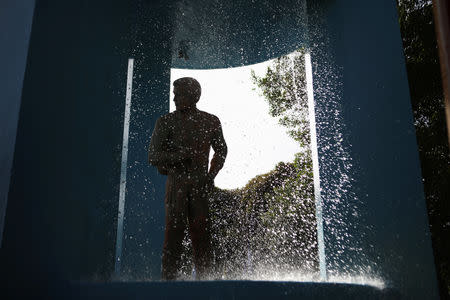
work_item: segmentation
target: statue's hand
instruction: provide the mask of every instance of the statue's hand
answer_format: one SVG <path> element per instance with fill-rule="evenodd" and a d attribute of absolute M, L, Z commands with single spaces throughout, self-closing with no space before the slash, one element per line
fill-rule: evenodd
<path fill-rule="evenodd" d="M 207 176 L 203 177 L 199 180 L 199 188 L 200 188 L 207 192 L 211 192 L 213 190 L 214 186 L 214 178 L 208 174 Z"/>
<path fill-rule="evenodd" d="M 208 174 L 205 179 L 204 186 L 206 191 L 211 192 L 213 190 L 214 186 L 214 177 L 209 174 Z"/>
<path fill-rule="evenodd" d="M 167 165 L 163 165 L 161 164 L 156 166 L 158 171 L 161 175 L 168 175 L 169 171 L 169 166 Z"/>

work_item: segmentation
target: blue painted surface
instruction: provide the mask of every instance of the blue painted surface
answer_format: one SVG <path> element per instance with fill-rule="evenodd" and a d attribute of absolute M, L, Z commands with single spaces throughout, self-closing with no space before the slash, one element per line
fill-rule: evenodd
<path fill-rule="evenodd" d="M 65 282 L 50 283 L 39 285 L 22 285 L 18 287 L 9 286 L 2 290 L 2 295 L 16 299 L 23 297 L 31 297 L 35 299 L 164 299 L 267 299 L 343 299 L 347 300 L 356 299 L 380 299 L 391 300 L 404 299 L 400 293 L 394 289 L 379 289 L 371 286 L 363 285 L 335 283 L 291 282 L 256 281 L 240 281 L 172 282 L 115 282 L 105 283 L 71 282 Z"/>
<path fill-rule="evenodd" d="M 382 1 L 320 1 L 309 5 L 312 62 L 315 67 L 314 82 L 320 165 L 320 174 L 323 191 L 326 249 L 329 274 L 347 273 L 371 273 L 384 279 L 387 285 L 397 288 L 408 298 L 427 299 L 438 299 L 436 276 L 430 238 L 409 94 L 407 78 L 397 17 L 395 1 L 386 0 Z M 348 174 L 352 178 L 348 184 L 342 184 L 343 174 Z M 344 151 L 350 159 L 351 163 L 340 160 Z M 351 166 L 347 172 L 345 166 Z"/>
<path fill-rule="evenodd" d="M 149 282 L 109 283 L 103 284 L 87 283 L 73 284 L 72 288 L 77 298 L 82 299 L 97 299 L 101 298 L 116 299 L 181 299 L 293 299 L 361 299 L 362 294 L 364 299 L 401 299 L 401 295 L 397 291 L 390 289 L 381 290 L 370 286 L 348 284 L 300 282 L 246 281 L 208 281 L 206 282 Z"/>
<path fill-rule="evenodd" d="M 7 283 L 16 280 L 44 280 L 48 278 L 76 278 L 109 277 L 113 262 L 115 218 L 117 214 L 117 204 L 120 164 L 121 127 L 125 88 L 127 59 L 120 48 L 128 45 L 120 39 L 126 35 L 127 23 L 122 14 L 127 13 L 126 5 L 109 5 L 107 1 L 90 4 L 83 2 L 38 1 L 36 5 L 29 51 L 22 94 L 22 98 L 3 242 L 1 251 L 2 273 Z"/>
<path fill-rule="evenodd" d="M 0 26 L 3 30 L 0 31 L 0 64 L 2 67 L 0 73 L 0 89 L 2 92 L 0 104 L 0 215 L 0 247 L 2 243 L 4 220 L 7 204 L 7 200 L 12 166 L 19 113 L 22 92 L 22 88 L 28 51 L 35 0 L 5 0 L 0 2 Z"/>
<path fill-rule="evenodd" d="M 175 1 L 173 17 L 173 50 L 171 59 L 173 68 L 203 69 L 226 68 L 253 64 L 272 59 L 292 52 L 306 44 L 307 25 L 306 0 L 262 1 L 247 0 L 233 1 L 209 0 L 197 0 L 195 1 Z M 179 57 L 179 49 L 184 53 L 183 57 Z"/>

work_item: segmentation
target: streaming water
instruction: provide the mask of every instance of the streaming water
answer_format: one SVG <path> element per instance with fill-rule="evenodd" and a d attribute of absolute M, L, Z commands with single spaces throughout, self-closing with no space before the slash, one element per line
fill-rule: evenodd
<path fill-rule="evenodd" d="M 311 148 L 311 143 L 305 74 L 305 64 L 291 59 L 284 67 L 295 71 L 281 80 L 292 80 L 284 86 L 284 92 L 293 94 L 297 105 L 285 109 L 287 118 L 283 121 L 286 125 L 293 121 L 304 137 L 301 147 L 292 161 L 275 164 L 271 170 L 249 179 L 248 184 L 232 189 L 215 189 L 211 196 L 211 213 L 214 268 L 211 274 L 211 280 L 263 280 L 320 282 L 324 281 L 370 285 L 383 289 L 385 284 L 376 267 L 356 241 L 365 241 L 364 232 L 369 232 L 370 228 L 354 230 L 358 225 L 358 218 L 364 218 L 359 209 L 361 203 L 354 193 L 356 181 L 354 174 L 358 166 L 351 154 L 351 145 L 346 138 L 341 105 L 342 98 L 340 90 L 342 83 L 339 72 L 330 62 L 329 69 L 312 69 L 314 84 L 314 93 L 321 96 L 316 102 L 315 112 L 317 136 L 317 149 Z M 172 47 L 182 52 L 172 52 L 172 65 L 177 64 L 188 68 L 192 64 L 210 61 L 210 66 L 227 65 L 226 45 L 235 43 L 239 39 L 221 40 L 232 27 L 221 28 L 215 23 L 214 14 L 220 14 L 223 8 L 219 1 L 207 18 L 200 18 L 196 9 L 202 11 L 207 8 L 191 8 L 188 1 L 180 1 L 176 9 L 177 25 Z M 130 173 L 128 189 L 136 194 L 134 210 L 128 214 L 139 220 L 133 225 L 138 230 L 125 232 L 124 240 L 129 241 L 156 218 L 155 214 L 164 215 L 163 211 L 152 211 L 152 216 L 146 218 L 145 214 L 151 205 L 147 195 L 154 195 L 161 187 L 148 180 L 142 166 L 144 162 L 140 156 L 129 162 L 128 167 Z M 167 111 L 167 103 L 138 98 L 132 103 L 130 140 L 142 153 L 146 152 L 151 125 L 148 120 L 155 112 Z M 306 1 L 299 1 L 296 23 L 300 32 L 291 32 L 291 40 L 305 39 L 305 26 L 310 25 L 310 41 L 320 40 L 326 42 L 323 32 L 314 32 L 313 26 L 306 21 Z M 192 248 L 187 231 L 183 243 L 184 250 L 179 280 L 192 280 L 196 274 L 192 259 Z M 154 78 L 153 85 L 138 80 L 135 90 L 137 94 L 153 95 L 155 87 L 162 84 Z M 246 53 L 240 44 L 236 52 L 240 58 L 231 58 L 245 66 L 253 54 Z M 312 41 L 310 47 L 303 47 L 314 54 L 334 59 L 326 53 L 313 53 L 325 47 L 316 47 Z M 194 18 L 202 29 L 212 27 L 209 31 L 194 32 L 189 19 Z M 153 247 L 151 255 L 144 253 L 139 255 L 157 257 L 162 243 Z M 138 237 L 140 244 L 153 244 L 152 237 Z M 323 218 L 318 217 L 317 199 L 323 206 Z M 320 177 L 314 166 L 314 155 L 315 149 L 318 154 L 316 167 L 320 169 Z M 144 57 L 145 50 L 142 45 L 134 51 Z M 138 59 L 135 77 L 141 78 Z M 133 271 L 131 267 L 125 271 L 135 280 Z M 211 44 L 222 46 L 213 51 L 209 48 Z M 320 230 L 324 231 L 324 242 L 320 242 Z M 168 62 L 164 60 L 164 70 L 168 70 Z M 320 179 L 320 189 L 315 181 L 316 177 Z M 266 42 L 262 41 L 257 47 L 264 47 Z M 274 43 L 267 42 L 267 47 L 274 47 Z M 279 21 L 288 25 L 292 20 Z M 194 35 L 190 41 L 184 37 Z M 327 276 L 321 275 L 322 267 Z M 267 53 L 276 52 L 266 48 Z M 136 186 L 144 181 L 145 186 Z M 360 235 L 356 239 L 354 231 Z"/>

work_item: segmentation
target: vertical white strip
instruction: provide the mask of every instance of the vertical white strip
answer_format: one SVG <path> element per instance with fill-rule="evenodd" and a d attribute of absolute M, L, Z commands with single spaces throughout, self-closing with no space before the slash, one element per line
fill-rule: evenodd
<path fill-rule="evenodd" d="M 130 58 L 128 61 L 127 86 L 126 87 L 126 101 L 125 108 L 124 125 L 123 136 L 122 157 L 121 166 L 120 183 L 119 200 L 117 229 L 116 244 L 115 267 L 115 276 L 117 279 L 120 275 L 122 250 L 123 230 L 124 213 L 125 205 L 126 180 L 127 168 L 128 150 L 129 130 L 132 87 L 133 73 L 134 59 Z"/>
<path fill-rule="evenodd" d="M 314 103 L 313 82 L 311 60 L 310 53 L 305 53 L 305 65 L 307 89 L 308 103 L 310 126 L 311 146 L 313 167 L 314 189 L 316 212 L 317 229 L 318 243 L 320 276 L 321 280 L 327 280 L 326 262 L 323 227 L 322 208 L 322 203 L 320 191 L 320 180 L 318 154 L 316 130 L 315 113 Z"/>

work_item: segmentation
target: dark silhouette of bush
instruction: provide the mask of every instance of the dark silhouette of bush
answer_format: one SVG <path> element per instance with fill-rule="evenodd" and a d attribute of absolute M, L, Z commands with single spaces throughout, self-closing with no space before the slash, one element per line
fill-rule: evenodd
<path fill-rule="evenodd" d="M 306 151 L 297 154 L 294 163 L 280 162 L 273 170 L 265 174 L 259 175 L 249 181 L 244 188 L 233 190 L 224 190 L 216 188 L 211 198 L 211 214 L 213 233 L 213 247 L 215 255 L 215 265 L 218 276 L 225 279 L 230 279 L 251 274 L 253 270 L 265 268 L 282 272 L 303 270 L 313 272 L 317 271 L 317 243 L 312 168 L 310 153 Z"/>

